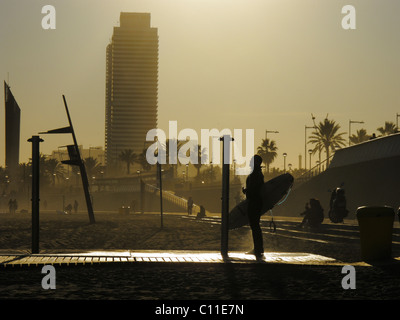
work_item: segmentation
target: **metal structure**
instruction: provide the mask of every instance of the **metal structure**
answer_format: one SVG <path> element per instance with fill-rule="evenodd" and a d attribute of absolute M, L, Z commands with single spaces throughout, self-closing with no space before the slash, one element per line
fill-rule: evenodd
<path fill-rule="evenodd" d="M 69 123 L 69 126 L 57 129 L 47 131 L 40 134 L 58 134 L 71 133 L 73 138 L 74 145 L 67 146 L 68 152 L 70 159 L 62 162 L 62 163 L 70 165 L 75 165 L 79 166 L 80 170 L 80 174 L 82 181 L 85 197 L 89 218 L 90 223 L 95 223 L 95 219 L 89 189 L 89 185 L 85 166 L 80 154 L 70 115 L 64 94 L 63 96 L 63 100 Z"/>

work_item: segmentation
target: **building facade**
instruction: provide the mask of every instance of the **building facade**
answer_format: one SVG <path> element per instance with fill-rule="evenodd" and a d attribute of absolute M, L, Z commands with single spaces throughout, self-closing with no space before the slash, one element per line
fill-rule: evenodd
<path fill-rule="evenodd" d="M 120 27 L 114 27 L 112 39 L 106 50 L 106 63 L 105 142 L 105 160 L 107 166 L 117 165 L 119 161 L 119 156 L 123 150 L 131 149 L 137 154 L 142 153 L 146 143 L 146 135 L 149 130 L 157 127 L 158 91 L 158 29 L 150 27 L 150 13 L 120 13 Z"/>

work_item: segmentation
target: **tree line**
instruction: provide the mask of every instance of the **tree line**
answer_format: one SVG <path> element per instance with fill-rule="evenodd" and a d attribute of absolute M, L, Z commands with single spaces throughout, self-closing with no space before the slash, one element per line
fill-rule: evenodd
<path fill-rule="evenodd" d="M 320 157 L 322 152 L 324 152 L 326 156 L 326 166 L 329 166 L 329 163 L 331 156 L 336 150 L 346 146 L 346 139 L 343 137 L 348 133 L 340 131 L 341 127 L 335 120 L 326 118 L 314 126 L 314 130 L 309 137 L 308 143 L 313 145 L 312 154 L 318 153 Z M 377 136 L 374 134 L 368 134 L 365 128 L 357 130 L 355 134 L 352 134 L 349 138 L 350 143 L 354 144 L 358 144 L 380 136 L 385 136 L 399 132 L 397 126 L 392 122 L 386 120 L 385 125 L 376 129 L 381 134 Z M 266 139 L 262 139 L 261 145 L 257 149 L 257 154 L 260 155 L 266 168 L 266 173 L 270 173 L 270 166 L 276 158 L 278 149 L 275 140 Z"/>

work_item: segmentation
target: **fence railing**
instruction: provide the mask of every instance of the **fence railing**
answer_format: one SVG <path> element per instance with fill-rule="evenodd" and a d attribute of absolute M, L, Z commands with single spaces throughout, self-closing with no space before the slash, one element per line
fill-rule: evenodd
<path fill-rule="evenodd" d="M 297 178 L 296 179 L 296 184 L 298 187 L 298 185 L 310 180 L 312 178 L 327 170 L 327 163 L 328 159 L 326 159 L 324 160 L 307 171 Z M 333 153 L 329 158 L 330 159 L 332 159 L 334 155 Z"/>
<path fill-rule="evenodd" d="M 163 189 L 162 194 L 163 201 L 164 200 L 168 201 L 171 203 L 186 210 L 187 210 L 188 206 L 188 199 L 183 198 L 176 195 L 169 191 L 164 191 Z M 145 191 L 159 195 L 160 191 L 159 187 L 145 183 Z M 200 206 L 199 205 L 193 204 L 193 210 L 196 206 L 199 210 Z"/>

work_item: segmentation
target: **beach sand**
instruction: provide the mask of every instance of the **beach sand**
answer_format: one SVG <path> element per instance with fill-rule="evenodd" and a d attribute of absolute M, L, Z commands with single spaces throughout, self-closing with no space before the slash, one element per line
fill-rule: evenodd
<path fill-rule="evenodd" d="M 163 213 L 162 225 L 161 229 L 161 214 L 126 214 L 101 212 L 95 214 L 96 223 L 90 225 L 87 213 L 58 214 L 54 212 L 40 213 L 40 248 L 41 252 L 51 251 L 58 252 L 78 250 L 207 250 L 220 251 L 220 226 L 206 223 L 198 223 L 192 220 L 182 218 L 182 215 Z M 0 249 L 31 250 L 31 215 L 18 213 L 14 215 L 2 213 L 0 217 Z M 241 251 L 251 249 L 251 235 L 248 229 L 241 229 L 231 233 L 230 241 L 231 249 Z"/>
<path fill-rule="evenodd" d="M 199 263 L 183 264 L 143 264 L 128 263 L 124 264 L 110 264 L 61 267 L 57 267 L 57 290 L 43 290 L 41 286 L 42 275 L 39 267 L 27 267 L 3 268 L 0 272 L 0 299 L 118 299 L 141 300 L 246 300 L 293 299 L 297 300 L 322 299 L 396 299 L 400 296 L 400 274 L 398 265 L 378 266 L 357 266 L 357 288 L 353 290 L 344 290 L 341 284 L 343 277 L 342 266 L 330 265 L 250 264 L 203 264 Z M 57 253 L 87 250 L 183 250 L 220 251 L 220 224 L 200 223 L 193 220 L 184 218 L 180 215 L 163 214 L 163 229 L 160 214 L 142 214 L 96 213 L 96 224 L 89 224 L 88 214 L 82 213 L 63 215 L 52 212 L 40 213 L 40 253 L 51 252 Z M 0 217 L 0 248 L 3 252 L 9 250 L 29 253 L 31 248 L 31 215 L 19 213 L 13 215 L 2 213 Z M 337 253 L 332 252 L 332 247 L 321 245 L 311 245 L 306 242 L 280 239 L 264 234 L 265 251 L 286 252 L 305 252 L 339 258 L 345 261 L 358 261 L 358 251 L 352 246 L 339 248 Z M 250 228 L 242 228 L 230 232 L 229 241 L 229 251 L 244 251 L 252 250 L 252 240 Z"/>

